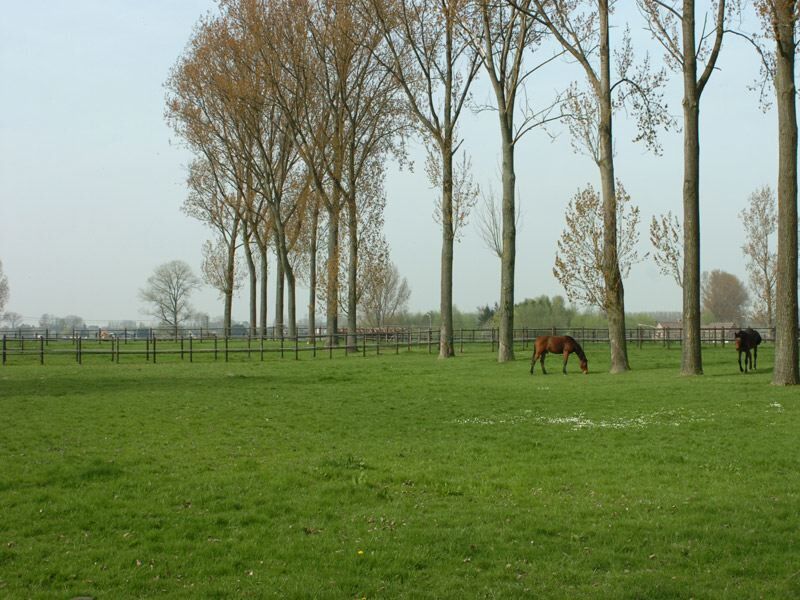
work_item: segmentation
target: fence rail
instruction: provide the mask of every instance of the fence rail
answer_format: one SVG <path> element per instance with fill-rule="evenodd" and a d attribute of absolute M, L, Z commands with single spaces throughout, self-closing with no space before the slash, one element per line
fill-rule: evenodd
<path fill-rule="evenodd" d="M 221 335 L 221 330 L 205 329 L 191 329 L 103 330 L 104 334 L 94 330 L 75 330 L 70 334 L 54 335 L 47 330 L 2 330 L 2 365 L 36 359 L 41 365 L 61 356 L 82 364 L 84 358 L 95 358 L 117 363 L 137 359 L 155 363 L 161 358 L 171 358 L 192 362 L 196 359 L 221 360 L 227 361 L 234 357 L 263 360 L 270 355 L 289 356 L 299 360 L 301 354 L 340 356 L 394 353 L 427 347 L 427 353 L 438 352 L 439 329 L 411 328 L 360 329 L 354 333 L 340 330 L 333 336 L 326 335 L 324 328 L 313 331 L 301 330 L 293 337 L 271 328 L 263 335 L 254 335 L 250 332 L 238 335 Z M 515 349 L 527 350 L 538 335 L 571 335 L 581 343 L 608 343 L 608 329 L 588 328 L 552 328 L 522 328 L 513 330 Z M 457 329 L 454 333 L 453 348 L 457 352 L 479 348 L 493 352 L 497 347 L 500 332 L 496 329 Z M 668 347 L 681 343 L 682 330 L 638 327 L 626 329 L 627 342 L 639 345 L 658 344 Z M 701 328 L 701 340 L 707 344 L 725 344 L 733 341 L 735 328 Z M 774 341 L 774 329 L 758 329 L 765 341 Z"/>

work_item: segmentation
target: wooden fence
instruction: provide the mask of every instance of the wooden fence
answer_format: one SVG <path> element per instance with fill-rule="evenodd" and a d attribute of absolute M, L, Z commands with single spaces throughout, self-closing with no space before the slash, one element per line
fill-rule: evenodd
<path fill-rule="evenodd" d="M 35 359 L 42 365 L 57 357 L 66 358 L 80 364 L 88 357 L 117 363 L 136 359 L 156 363 L 160 359 L 171 358 L 192 362 L 196 359 L 229 361 L 234 356 L 256 357 L 262 361 L 271 355 L 299 359 L 302 354 L 338 356 L 396 353 L 425 348 L 428 353 L 438 353 L 439 329 L 394 327 L 383 329 L 358 329 L 354 334 L 340 329 L 335 336 L 327 336 L 323 327 L 312 332 L 300 328 L 294 337 L 271 328 L 262 335 L 255 335 L 251 332 L 235 335 L 222 335 L 222 330 L 204 329 L 75 330 L 69 334 L 54 335 L 47 330 L 2 330 L 2 365 Z M 526 351 L 538 335 L 571 335 L 581 343 L 608 343 L 608 330 L 593 328 L 522 328 L 514 330 L 514 347 Z M 466 348 L 494 352 L 497 348 L 499 332 L 495 329 L 458 329 L 454 331 L 453 350 L 463 353 Z M 660 329 L 639 327 L 626 329 L 627 341 L 641 347 L 646 344 L 656 344 L 668 347 L 681 343 L 682 331 L 678 329 Z M 735 330 L 723 328 L 702 328 L 701 337 L 703 343 L 717 345 L 733 342 Z M 774 341 L 774 329 L 759 329 L 764 341 Z"/>

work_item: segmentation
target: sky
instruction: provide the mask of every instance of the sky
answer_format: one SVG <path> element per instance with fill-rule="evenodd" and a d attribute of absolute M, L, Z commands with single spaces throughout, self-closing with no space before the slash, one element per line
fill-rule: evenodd
<path fill-rule="evenodd" d="M 0 258 L 11 289 L 6 310 L 22 314 L 26 323 L 36 324 L 42 314 L 82 316 L 89 325 L 121 320 L 150 321 L 138 293 L 157 265 L 176 259 L 186 261 L 199 275 L 202 243 L 212 235 L 207 228 L 180 212 L 186 194 L 186 167 L 192 157 L 164 121 L 164 84 L 201 15 L 214 8 L 214 2 L 202 0 L 30 0 L 6 4 L 0 26 Z M 760 110 L 757 94 L 749 89 L 759 73 L 755 53 L 743 42 L 730 37 L 701 101 L 701 269 L 724 269 L 746 280 L 739 213 L 756 187 L 775 184 L 777 173 L 776 114 Z M 565 293 L 551 272 L 567 205 L 578 189 L 590 183 L 599 188 L 599 173 L 591 159 L 573 152 L 565 126 L 530 132 L 518 145 L 516 157 L 517 185 L 522 217 L 517 236 L 516 299 Z M 441 232 L 432 215 L 437 192 L 426 180 L 422 147 L 412 140 L 409 144 L 410 168 L 391 162 L 387 168 L 385 230 L 393 260 L 412 290 L 409 308 L 414 311 L 438 310 Z M 648 229 L 651 217 L 667 211 L 682 214 L 682 136 L 679 129 L 661 135 L 663 154 L 656 156 L 631 141 L 635 134 L 632 118 L 621 111 L 615 121 L 616 174 L 641 210 L 640 254 L 649 252 Z M 454 302 L 466 312 L 499 299 L 499 260 L 482 243 L 473 220 L 464 227 L 455 250 Z M 500 191 L 500 138 L 495 113 L 470 109 L 462 120 L 463 147 L 472 161 L 472 177 L 483 189 Z M 627 311 L 680 311 L 681 290 L 648 259 L 634 266 L 625 284 Z M 559 60 L 529 86 L 528 99 L 542 103 L 581 74 L 576 65 Z M 627 18 L 638 46 L 651 50 L 653 63 L 660 64 L 662 54 L 643 31 L 643 23 L 630 0 L 624 0 L 613 21 L 612 44 Z M 214 317 L 222 314 L 222 302 L 216 291 L 207 286 L 192 295 L 193 307 Z M 665 95 L 671 112 L 681 122 L 681 78 L 673 74 Z M 484 76 L 474 87 L 473 107 L 493 103 Z M 243 289 L 234 300 L 234 320 L 248 320 L 247 292 Z M 298 288 L 298 314 L 303 314 L 307 291 Z M 745 21 L 741 28 L 752 32 L 756 24 Z M 275 288 L 270 284 L 270 311 Z"/>

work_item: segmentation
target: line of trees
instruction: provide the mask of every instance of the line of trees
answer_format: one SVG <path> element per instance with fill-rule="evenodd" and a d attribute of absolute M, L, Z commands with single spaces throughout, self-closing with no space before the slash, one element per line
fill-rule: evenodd
<path fill-rule="evenodd" d="M 428 148 L 428 173 L 436 186 L 435 213 L 442 229 L 439 356 L 453 356 L 453 243 L 478 194 L 468 177 L 468 159 L 455 160 L 463 141 L 458 129 L 474 80 L 483 75 L 491 83 L 492 101 L 482 108 L 497 113 L 501 145 L 501 200 L 493 235 L 500 264 L 498 361 L 513 360 L 514 274 L 517 221 L 515 147 L 529 131 L 553 121 L 567 122 L 576 150 L 588 155 L 598 166 L 601 190 L 581 192 L 596 197 L 595 217 L 602 222 L 601 236 L 594 240 L 594 284 L 610 328 L 612 373 L 628 370 L 623 275 L 629 263 L 619 239 L 620 206 L 625 195 L 614 172 L 614 121 L 621 109 L 636 120 L 636 141 L 659 153 L 658 133 L 676 125 L 663 100 L 668 68 L 652 68 L 647 54 L 638 56 L 625 23 L 618 23 L 613 0 L 220 0 L 218 13 L 201 19 L 167 83 L 167 119 L 197 157 L 190 170 L 186 212 L 209 223 L 216 236 L 205 248 L 204 275 L 226 299 L 227 322 L 241 253 L 249 275 L 252 327 L 257 323 L 257 281 L 261 281 L 260 326 L 266 326 L 268 251 L 276 254 L 276 325 L 283 325 L 285 287 L 288 333 L 293 335 L 297 320 L 296 283 L 299 277 L 309 286 L 308 321 L 314 323 L 317 301 L 324 303 L 329 341 L 335 343 L 341 313 L 353 333 L 367 298 L 381 298 L 371 287 L 392 279 L 387 245 L 383 237 L 384 165 L 389 156 L 404 161 L 404 141 L 417 134 Z M 779 332 L 774 383 L 797 383 L 797 297 L 796 130 L 794 74 L 796 4 L 789 0 L 754 0 L 764 28 L 757 37 L 731 31 L 740 2 L 719 0 L 697 7 L 694 0 L 636 0 L 653 38 L 664 49 L 666 66 L 683 77 L 684 174 L 681 267 L 674 274 L 683 287 L 683 374 L 702 374 L 700 343 L 699 115 L 701 97 L 712 76 L 725 39 L 733 32 L 754 44 L 763 60 L 765 81 L 774 84 L 779 119 L 778 238 L 775 325 Z M 536 106 L 529 102 L 539 70 L 561 58 L 578 66 L 585 84 L 574 82 Z M 575 278 L 562 264 L 561 275 L 573 286 Z M 365 312 L 384 320 L 374 308 Z"/>

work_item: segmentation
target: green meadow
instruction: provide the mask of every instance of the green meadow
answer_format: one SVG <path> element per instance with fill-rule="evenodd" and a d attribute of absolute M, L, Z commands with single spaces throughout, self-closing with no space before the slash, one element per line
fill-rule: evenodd
<path fill-rule="evenodd" d="M 631 373 L 609 376 L 607 346 L 586 344 L 591 374 L 583 377 L 573 356 L 567 377 L 561 374 L 559 357 L 548 358 L 549 375 L 529 375 L 527 350 L 516 362 L 499 365 L 487 347 L 469 347 L 454 360 L 441 361 L 423 349 L 329 359 L 326 354 L 245 359 L 147 362 L 141 357 L 112 364 L 107 356 L 85 356 L 83 364 L 19 362 L 0 368 L 0 598 L 298 598 L 788 598 L 800 596 L 800 396 L 797 389 L 771 387 L 772 346 L 762 348 L 757 373 L 741 375 L 731 347 L 704 349 L 705 376 L 689 379 L 679 376 L 680 348 L 630 347 Z"/>

